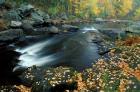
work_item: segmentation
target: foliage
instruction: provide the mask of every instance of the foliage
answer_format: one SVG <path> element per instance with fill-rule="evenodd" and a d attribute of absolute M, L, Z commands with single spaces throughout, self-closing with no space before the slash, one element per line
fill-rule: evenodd
<path fill-rule="evenodd" d="M 140 8 L 136 9 L 135 14 L 134 12 L 135 18 L 136 20 L 140 18 Z"/>
<path fill-rule="evenodd" d="M 54 15 L 57 14 L 57 15 L 63 13 L 61 12 L 65 12 L 69 14 L 70 15 L 75 15 L 87 18 L 92 17 L 97 17 L 114 18 L 119 18 L 127 16 L 133 11 L 131 10 L 135 11 L 135 15 L 138 16 L 140 16 L 139 12 L 139 8 L 137 3 L 135 3 L 140 1 L 136 0 L 7 0 L 7 2 L 11 2 L 12 1 L 18 5 L 19 5 L 26 2 L 31 3 L 42 9 L 46 11 L 50 14 Z M 132 9 L 134 8 L 138 9 L 136 10 Z"/>

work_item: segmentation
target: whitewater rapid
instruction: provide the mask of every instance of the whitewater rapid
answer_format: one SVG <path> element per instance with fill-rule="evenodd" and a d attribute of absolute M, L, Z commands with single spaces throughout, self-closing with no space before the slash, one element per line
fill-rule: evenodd
<path fill-rule="evenodd" d="M 50 65 L 51 61 L 53 63 L 58 61 L 72 61 L 73 64 L 76 61 L 81 61 L 81 65 L 83 59 L 83 63 L 85 62 L 84 60 L 91 60 L 94 58 L 90 58 L 95 55 L 95 58 L 99 58 L 97 57 L 99 56 L 94 53 L 97 53 L 97 49 L 98 49 L 95 45 L 88 42 L 88 39 L 92 39 L 88 36 L 90 36 L 88 32 L 91 31 L 98 33 L 98 30 L 97 30 L 93 27 L 90 28 L 86 27 L 82 29 L 82 31 L 73 36 L 73 35 L 69 37 L 59 37 L 46 38 L 44 41 L 38 42 L 24 48 L 17 48 L 16 51 L 22 54 L 21 55 L 19 58 L 19 61 L 18 66 L 26 67 L 30 67 L 34 65 L 38 66 L 42 66 L 49 63 Z M 49 53 L 50 50 L 52 53 L 43 55 L 45 54 L 43 53 Z M 70 62 L 68 62 L 69 65 Z M 76 63 L 75 66 L 77 65 Z M 81 59 L 79 59 L 80 57 Z M 74 54 L 76 55 L 73 55 Z"/>

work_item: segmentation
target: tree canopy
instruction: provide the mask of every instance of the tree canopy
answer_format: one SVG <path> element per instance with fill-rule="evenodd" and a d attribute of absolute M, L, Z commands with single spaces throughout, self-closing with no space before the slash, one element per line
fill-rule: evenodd
<path fill-rule="evenodd" d="M 45 10 L 50 14 L 54 15 L 63 13 L 67 13 L 69 15 L 74 15 L 85 18 L 94 17 L 112 18 L 128 18 L 132 16 L 136 19 L 140 18 L 140 1 L 138 0 L 12 0 L 21 3 L 25 2 L 29 2 L 36 5 Z"/>

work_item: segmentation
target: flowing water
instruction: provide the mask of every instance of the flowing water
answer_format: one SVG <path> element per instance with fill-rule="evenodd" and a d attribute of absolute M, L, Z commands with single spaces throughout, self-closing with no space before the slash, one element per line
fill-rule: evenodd
<path fill-rule="evenodd" d="M 52 36 L 54 37 L 49 37 L 43 38 L 43 40 L 35 42 L 31 42 L 34 43 L 30 45 L 25 47 L 17 47 L 16 51 L 21 53 L 22 54 L 19 58 L 20 62 L 18 64 L 19 66 L 26 67 L 30 67 L 34 65 L 39 66 L 51 67 L 60 66 L 69 66 L 79 70 L 81 70 L 85 68 L 90 67 L 92 62 L 94 62 L 100 57 L 98 53 L 98 48 L 97 44 L 96 44 L 91 41 L 96 39 L 96 37 L 94 36 L 99 35 L 99 32 L 93 27 L 87 28 L 89 27 L 86 27 L 81 30 L 77 32 L 73 33 L 68 33 Z M 97 35 L 95 35 L 91 34 L 93 33 Z"/>

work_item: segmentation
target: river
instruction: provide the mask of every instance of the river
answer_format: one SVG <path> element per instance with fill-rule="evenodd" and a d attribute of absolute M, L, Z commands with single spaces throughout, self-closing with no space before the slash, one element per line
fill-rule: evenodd
<path fill-rule="evenodd" d="M 25 41 L 27 44 L 24 46 L 17 46 L 15 51 L 16 51 L 22 54 L 21 55 L 19 58 L 20 61 L 17 66 L 14 70 L 18 69 L 20 67 L 26 67 L 24 68 L 30 67 L 34 65 L 44 67 L 50 67 L 65 66 L 72 67 L 78 70 L 82 70 L 86 68 L 91 67 L 92 63 L 96 61 L 100 56 L 98 53 L 98 48 L 97 44 L 92 42 L 92 40 L 97 40 L 97 36 L 100 36 L 100 33 L 93 27 L 85 27 L 76 32 L 71 32 L 59 34 L 49 37 L 39 37 L 37 41 L 29 40 L 28 37 Z"/>

